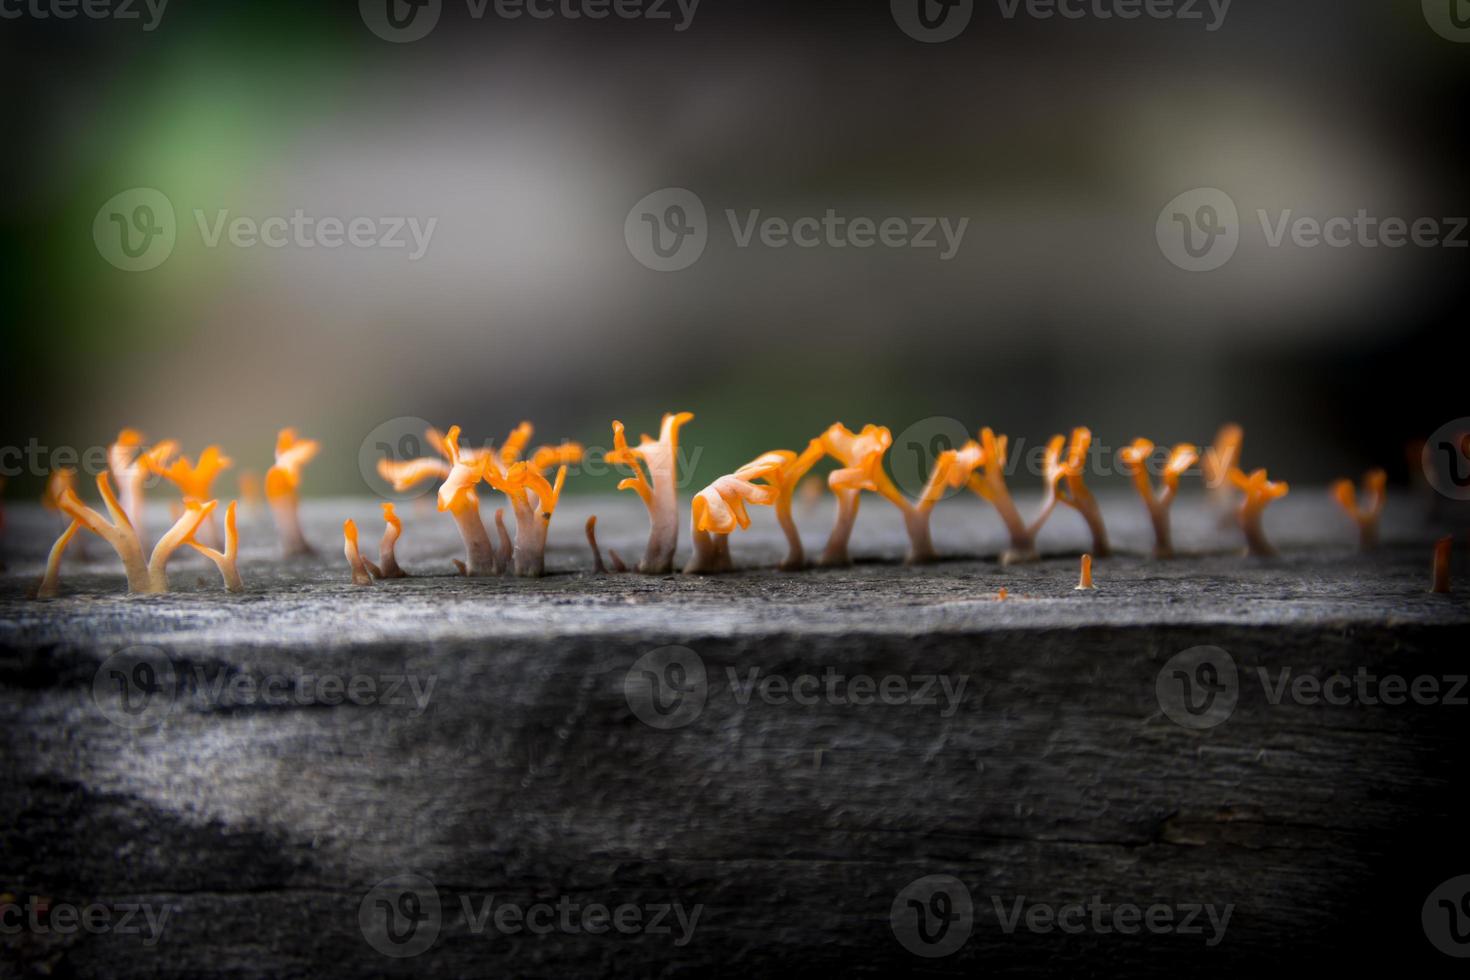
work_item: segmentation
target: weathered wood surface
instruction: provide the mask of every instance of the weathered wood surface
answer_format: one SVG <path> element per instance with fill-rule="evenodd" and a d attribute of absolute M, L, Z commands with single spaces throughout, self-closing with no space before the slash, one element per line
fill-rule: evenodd
<path fill-rule="evenodd" d="M 174 596 L 125 598 L 97 540 L 54 603 L 21 598 L 50 533 L 41 514 L 14 511 L 8 573 L 0 588 L 0 891 L 73 903 L 143 903 L 172 910 L 156 946 L 136 935 L 0 933 L 0 969 L 91 976 L 450 976 L 707 975 L 786 969 L 869 974 L 1223 976 L 1277 963 L 1326 970 L 1386 954 L 1404 975 L 1438 976 L 1464 967 L 1429 944 L 1419 913 L 1432 888 L 1470 869 L 1459 784 L 1466 773 L 1466 706 L 1274 703 L 1256 674 L 1436 676 L 1446 692 L 1465 672 L 1470 613 L 1461 599 L 1427 595 L 1427 534 L 1411 520 L 1392 526 L 1382 553 L 1361 560 L 1329 507 L 1288 499 L 1270 526 L 1287 553 L 1269 564 L 1230 555 L 1205 514 L 1184 515 L 1179 543 L 1204 555 L 1164 565 L 1128 553 L 1098 566 L 1098 592 L 1075 593 L 1077 529 L 1060 517 L 1042 547 L 1061 556 L 1018 570 L 981 558 L 910 570 L 890 561 L 795 576 L 756 571 L 721 578 L 590 576 L 579 526 L 589 502 L 569 499 L 553 528 L 552 576 L 538 582 L 442 578 L 455 547 L 439 516 L 410 518 L 400 554 L 416 578 L 354 590 L 333 533 L 351 515 L 374 541 L 371 501 L 312 504 L 309 523 L 327 558 L 281 570 L 259 528 L 247 527 L 246 596 L 219 593 L 210 567 L 180 564 Z M 460 909 L 501 902 L 703 906 L 688 943 L 672 934 L 476 933 Z M 1091 900 L 1113 903 L 1233 906 L 1222 940 L 1180 935 L 1004 931 L 997 908 Z M 731 688 L 733 676 L 938 675 L 966 685 L 955 704 L 773 704 Z M 921 960 L 896 939 L 889 910 L 906 884 L 933 873 L 958 877 L 975 903 L 974 931 L 952 956 Z M 383 957 L 359 926 L 359 908 L 375 883 L 408 872 L 433 881 L 444 909 L 435 943 L 416 958 Z M 1238 706 L 1219 726 L 1194 731 L 1164 715 L 1155 682 L 1170 657 L 1201 644 L 1228 650 L 1239 672 Z M 213 681 L 306 675 L 434 680 L 422 712 L 412 704 L 234 703 Z M 694 650 L 709 677 L 703 709 L 684 726 L 663 731 L 641 721 L 627 679 L 639 656 L 672 643 Z M 160 650 L 185 684 L 154 723 L 134 730 L 110 721 L 119 704 L 93 684 L 106 658 L 139 643 Z M 939 511 L 936 538 L 992 555 L 999 545 L 990 514 L 958 502 Z M 855 540 L 859 555 L 896 556 L 902 548 L 894 513 L 869 503 Z M 596 501 L 605 543 L 637 555 L 638 513 L 621 502 Z M 1117 545 L 1142 551 L 1147 538 L 1121 498 L 1108 502 Z M 765 525 L 733 545 L 737 560 L 773 560 L 775 536 Z M 817 545 L 823 517 L 806 520 Z"/>

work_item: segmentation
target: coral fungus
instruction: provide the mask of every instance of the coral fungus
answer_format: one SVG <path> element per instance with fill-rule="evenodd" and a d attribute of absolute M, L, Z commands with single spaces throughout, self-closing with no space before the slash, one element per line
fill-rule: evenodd
<path fill-rule="evenodd" d="M 1091 554 L 1084 553 L 1080 560 L 1080 575 L 1078 584 L 1074 589 L 1079 591 L 1094 590 L 1095 586 L 1093 582 L 1092 569 L 1093 560 Z"/>
<path fill-rule="evenodd" d="M 862 490 L 878 492 L 880 488 L 889 489 L 901 500 L 882 468 L 883 456 L 892 443 L 891 433 L 887 428 L 869 424 L 855 434 L 841 423 L 834 423 L 819 437 L 825 453 L 838 460 L 843 466 L 828 475 L 828 485 L 837 498 L 838 509 L 834 525 L 819 561 L 825 566 L 843 566 L 851 563 L 848 546 L 859 510 Z"/>
<path fill-rule="evenodd" d="M 106 540 L 114 549 L 122 560 L 130 592 L 161 593 L 168 591 L 166 567 L 171 556 L 193 536 L 199 525 L 214 509 L 216 501 L 186 503 L 183 514 L 156 544 L 149 558 L 145 562 L 142 545 L 136 532 L 113 492 L 107 474 L 98 475 L 97 486 L 112 520 L 108 520 L 80 500 L 73 490 L 66 490 L 60 502 L 61 508 L 72 520 Z M 75 532 L 69 526 L 63 537 Z"/>
<path fill-rule="evenodd" d="M 343 523 L 344 545 L 344 554 L 350 566 L 353 584 L 361 586 L 373 584 L 373 578 L 360 554 L 358 543 L 358 531 L 354 521 L 347 519 Z"/>
<path fill-rule="evenodd" d="M 290 557 L 312 553 L 312 549 L 303 536 L 298 513 L 301 470 L 318 453 L 320 446 L 315 440 L 299 439 L 294 429 L 285 427 L 278 434 L 275 451 L 275 463 L 267 472 L 265 478 L 265 494 L 271 506 L 281 543 L 284 556 Z"/>
<path fill-rule="evenodd" d="M 1367 504 L 1360 508 L 1356 491 L 1351 480 L 1342 478 L 1331 485 L 1331 493 L 1339 505 L 1358 526 L 1361 550 L 1368 551 L 1376 547 L 1378 541 L 1379 519 L 1386 500 L 1386 471 L 1376 467 L 1365 474 L 1363 483 L 1367 496 Z"/>
<path fill-rule="evenodd" d="M 232 460 L 222 455 L 218 446 L 212 445 L 202 450 L 197 464 L 191 464 L 186 456 L 180 455 L 166 466 L 152 453 L 143 453 L 140 458 L 144 465 L 149 471 L 170 481 L 176 486 L 185 500 L 203 501 L 209 498 L 211 487 L 218 474 L 232 465 Z M 213 545 L 218 544 L 218 533 L 212 516 L 201 525 L 200 536 L 202 543 Z"/>
<path fill-rule="evenodd" d="M 140 541 L 145 539 L 144 518 L 144 491 L 148 475 L 177 451 L 177 443 L 168 439 L 146 450 L 143 445 L 144 437 L 138 430 L 124 428 L 109 447 L 107 452 L 108 466 L 117 484 L 122 510 L 128 517 Z"/>
<path fill-rule="evenodd" d="M 212 561 L 220 571 L 226 589 L 233 593 L 244 592 L 244 585 L 237 568 L 238 546 L 237 511 L 237 501 L 231 501 L 225 514 L 225 534 L 223 552 L 198 541 L 192 536 L 184 542 Z"/>
<path fill-rule="evenodd" d="M 1219 429 L 1212 445 L 1205 450 L 1200 461 L 1203 481 L 1213 506 L 1220 512 L 1222 525 L 1228 523 L 1233 506 L 1233 486 L 1230 473 L 1239 466 L 1243 441 L 1243 430 L 1237 423 L 1227 423 Z"/>
<path fill-rule="evenodd" d="M 369 568 L 377 578 L 397 578 L 406 577 L 407 573 L 397 563 L 395 552 L 396 543 L 402 532 L 402 524 L 395 511 L 393 503 L 385 501 L 381 504 L 385 525 L 379 548 L 379 559 L 376 565 L 369 563 Z"/>
<path fill-rule="evenodd" d="M 694 418 L 692 412 L 665 413 L 662 419 L 659 438 L 655 440 L 644 433 L 637 448 L 628 446 L 622 421 L 612 422 L 614 449 L 606 454 L 607 462 L 631 469 L 634 475 L 621 481 L 617 489 L 633 489 L 644 502 L 650 517 L 650 533 L 644 557 L 638 564 L 638 570 L 646 574 L 666 574 L 672 570 L 678 535 L 677 494 L 678 437 L 680 428 Z"/>
<path fill-rule="evenodd" d="M 553 484 L 531 463 L 522 461 L 513 463 L 502 475 L 486 470 L 485 479 L 510 500 L 517 525 L 513 553 L 514 570 L 517 576 L 536 577 L 543 574 L 546 535 L 566 477 L 567 468 L 564 464 L 559 467 Z"/>
<path fill-rule="evenodd" d="M 1029 524 L 1023 520 L 1010 494 L 1005 481 L 1005 471 L 1007 460 L 1007 436 L 996 436 L 987 426 L 980 431 L 980 465 L 968 480 L 969 488 L 993 506 L 1005 525 L 1010 539 L 1010 546 L 1001 554 L 1001 562 L 1005 564 L 1036 560 L 1038 555 L 1035 543 L 1036 536 L 1057 503 L 1056 482 L 1061 476 L 1055 465 L 1059 459 L 1063 441 L 1061 436 L 1054 437 L 1048 449 L 1048 459 L 1053 462 L 1053 472 L 1049 475 L 1046 495 L 1035 517 Z"/>
<path fill-rule="evenodd" d="M 728 535 L 738 528 L 748 528 L 751 522 L 745 504 L 769 505 L 774 504 L 779 494 L 778 486 L 758 485 L 750 481 L 765 478 L 781 468 L 785 461 L 776 454 L 767 454 L 732 474 L 721 476 L 694 496 L 691 506 L 691 530 L 694 552 L 683 571 L 687 574 L 705 574 L 732 570 L 732 565 L 728 549 Z"/>
<path fill-rule="evenodd" d="M 1090 430 L 1085 427 L 1077 427 L 1072 431 L 1064 460 L 1060 456 L 1061 437 L 1054 437 L 1047 450 L 1045 466 L 1048 481 L 1058 501 L 1077 511 L 1085 520 L 1092 538 L 1092 554 L 1100 559 L 1111 554 L 1108 539 L 1100 508 L 1084 481 L 1087 455 L 1092 437 Z"/>
<path fill-rule="evenodd" d="M 480 516 L 478 496 L 475 489 L 490 465 L 489 454 L 483 452 L 461 451 L 459 445 L 460 428 L 453 425 L 443 440 L 444 451 L 450 462 L 450 469 L 438 491 L 438 508 L 441 512 L 448 511 L 455 520 L 466 548 L 465 561 L 455 561 L 462 573 L 470 577 L 499 574 L 495 551 Z"/>
<path fill-rule="evenodd" d="M 775 489 L 774 509 L 778 523 L 787 541 L 788 551 L 779 566 L 782 571 L 798 570 L 806 564 L 801 538 L 792 517 L 793 493 L 808 472 L 825 454 L 821 439 L 812 439 L 802 453 L 798 454 L 789 450 L 777 450 L 764 454 L 739 468 L 734 475 L 743 479 L 758 479 Z"/>
<path fill-rule="evenodd" d="M 1169 453 L 1161 473 L 1162 488 L 1155 492 L 1147 468 L 1147 463 L 1154 450 L 1154 443 L 1139 437 L 1133 444 L 1118 451 L 1120 460 L 1132 476 L 1137 490 L 1149 513 L 1155 535 L 1154 558 L 1169 558 L 1173 556 L 1169 509 L 1177 494 L 1180 477 L 1199 459 L 1196 446 L 1186 443 L 1176 444 Z"/>
<path fill-rule="evenodd" d="M 1264 535 L 1262 517 L 1266 504 L 1287 494 L 1289 487 L 1286 482 L 1270 482 L 1265 469 L 1258 469 L 1247 475 L 1238 469 L 1232 469 L 1229 474 L 1232 484 L 1244 493 L 1244 499 L 1239 508 L 1237 515 L 1240 527 L 1246 536 L 1248 554 L 1265 557 L 1274 556 L 1277 552 Z"/>

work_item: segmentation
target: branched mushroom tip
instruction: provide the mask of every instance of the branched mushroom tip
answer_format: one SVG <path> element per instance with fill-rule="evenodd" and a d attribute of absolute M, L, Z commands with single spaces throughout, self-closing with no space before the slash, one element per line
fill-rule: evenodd
<path fill-rule="evenodd" d="M 1358 493 L 1350 479 L 1340 479 L 1331 486 L 1331 493 L 1337 502 L 1358 527 L 1361 550 L 1368 551 L 1377 546 L 1379 533 L 1379 519 L 1386 500 L 1386 472 L 1376 467 L 1365 474 L 1363 483 L 1367 498 L 1366 506 L 1359 507 Z"/>
<path fill-rule="evenodd" d="M 456 562 L 463 574 L 470 576 L 494 575 L 500 572 L 494 549 L 479 513 L 479 503 L 475 488 L 485 474 L 489 463 L 489 454 L 482 452 L 460 450 L 459 443 L 460 428 L 454 425 L 443 439 L 444 452 L 450 463 L 450 470 L 438 490 L 437 503 L 440 512 L 448 511 L 453 517 L 467 549 L 464 562 Z"/>
<path fill-rule="evenodd" d="M 754 484 L 753 480 L 767 478 L 778 472 L 785 461 L 777 454 L 772 453 L 761 457 L 732 474 L 720 477 L 695 495 L 691 507 L 691 530 L 694 552 L 683 571 L 687 574 L 703 574 L 730 571 L 732 566 L 728 548 L 728 535 L 738 528 L 748 528 L 751 522 L 745 504 L 770 505 L 775 503 L 779 493 L 777 486 Z"/>
<path fill-rule="evenodd" d="M 892 443 L 892 434 L 887 428 L 870 424 L 855 434 L 841 423 L 834 423 L 819 437 L 823 451 L 841 463 L 841 467 L 828 474 L 828 485 L 836 497 L 838 506 L 834 525 L 819 561 L 824 566 L 845 566 L 851 564 L 848 546 L 860 507 L 862 491 L 878 492 L 903 509 L 908 503 L 891 483 L 883 469 L 883 457 Z"/>
<path fill-rule="evenodd" d="M 678 535 L 677 494 L 677 461 L 679 428 L 694 418 L 692 412 L 665 413 L 662 418 L 659 439 L 643 434 L 637 447 L 628 447 L 623 422 L 614 420 L 612 424 L 614 447 L 606 456 L 607 461 L 632 470 L 634 475 L 618 483 L 618 489 L 631 489 L 638 493 L 649 513 L 650 533 L 644 557 L 639 563 L 638 570 L 646 574 L 666 574 L 672 570 Z"/>
<path fill-rule="evenodd" d="M 265 492 L 274 516 L 284 555 L 290 557 L 312 553 L 312 549 L 303 536 L 298 514 L 299 492 L 302 468 L 319 452 L 320 446 L 315 440 L 299 439 L 294 429 L 286 428 L 278 432 L 274 465 L 267 471 L 265 479 Z"/>
<path fill-rule="evenodd" d="M 1011 546 L 1000 556 L 1003 564 L 1035 560 L 1038 556 L 1035 544 L 1036 535 L 1056 505 L 1055 482 L 1048 480 L 1046 494 L 1036 516 L 1029 524 L 1024 521 L 1009 492 L 1005 479 L 1008 440 L 1005 435 L 997 435 L 988 426 L 980 430 L 980 461 L 977 472 L 971 474 L 968 484 L 969 488 L 992 505 L 1006 527 Z M 1056 436 L 1048 447 L 1049 455 L 1060 456 L 1062 437 Z"/>
<path fill-rule="evenodd" d="M 397 578 L 406 577 L 407 573 L 397 563 L 395 553 L 395 545 L 402 532 L 401 520 L 396 515 L 393 502 L 382 502 L 382 509 L 385 525 L 379 548 L 379 560 L 377 564 L 366 563 L 368 568 L 377 578 Z"/>
<path fill-rule="evenodd" d="M 1290 487 L 1284 482 L 1273 482 L 1269 480 L 1265 469 L 1258 469 L 1247 475 L 1238 469 L 1232 469 L 1229 474 L 1231 484 L 1244 493 L 1244 498 L 1237 512 L 1238 521 L 1246 539 L 1248 553 L 1255 556 L 1270 557 L 1277 554 L 1276 550 L 1265 537 L 1262 522 L 1263 511 L 1270 502 L 1286 495 Z"/>
<path fill-rule="evenodd" d="M 232 500 L 227 509 L 225 519 L 225 543 L 223 552 L 197 541 L 191 536 L 184 542 L 211 560 L 219 570 L 226 588 L 229 592 L 238 593 L 244 591 L 244 585 L 237 568 L 238 547 L 237 502 Z"/>
<path fill-rule="evenodd" d="M 1432 581 L 1431 592 L 1443 594 L 1449 593 L 1451 589 L 1450 568 L 1453 544 L 1453 536 L 1446 536 L 1441 538 L 1436 542 L 1433 554 Z"/>
<path fill-rule="evenodd" d="M 1177 494 L 1179 479 L 1200 457 L 1195 445 L 1184 443 L 1176 444 L 1169 453 L 1161 473 L 1162 486 L 1158 491 L 1154 490 L 1147 468 L 1147 463 L 1155 448 L 1153 442 L 1139 437 L 1133 444 L 1118 451 L 1120 460 L 1133 477 L 1135 486 L 1149 513 L 1155 534 L 1154 557 L 1169 558 L 1174 555 L 1171 537 L 1169 509 Z"/>

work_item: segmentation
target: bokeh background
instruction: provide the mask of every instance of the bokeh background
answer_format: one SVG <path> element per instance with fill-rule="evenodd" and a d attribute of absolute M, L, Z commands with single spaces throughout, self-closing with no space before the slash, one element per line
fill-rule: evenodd
<path fill-rule="evenodd" d="M 1379 463 L 1404 480 L 1406 442 L 1466 413 L 1466 248 L 1267 248 L 1254 212 L 1442 218 L 1470 214 L 1463 117 L 1470 50 L 1431 31 L 1419 1 L 1235 0 L 1217 31 L 1200 21 L 1006 18 L 997 3 L 977 3 L 968 29 L 948 43 L 921 44 L 899 29 L 887 2 L 791 4 L 702 0 L 686 30 L 672 20 L 477 18 L 451 0 L 429 36 L 391 44 L 369 31 L 357 2 L 171 3 L 153 31 L 134 21 L 21 17 L 0 21 L 6 86 L 4 391 L 0 446 L 100 446 L 124 425 L 181 439 L 189 452 L 218 441 L 242 468 L 265 469 L 277 427 L 295 425 L 327 446 L 309 472 L 305 493 L 367 492 L 357 461 L 363 440 L 387 419 L 418 416 L 496 441 L 520 418 L 536 421 L 539 436 L 606 446 L 610 418 L 652 431 L 662 410 L 694 410 L 684 441 L 698 448 L 698 482 L 771 447 L 798 448 L 833 420 L 906 428 L 936 415 L 1034 440 L 1085 423 L 1110 447 L 1133 439 L 1208 441 L 1222 420 L 1246 425 L 1246 462 L 1294 482 L 1326 481 Z M 808 215 L 969 217 L 961 250 L 947 262 L 930 250 L 736 247 L 724 209 L 793 218 Z M 410 262 L 404 250 L 204 247 L 192 212 L 262 218 L 299 209 L 315 217 L 406 216 L 438 220 L 427 254 Z M 1161 207 L 1181 191 L 1220 187 L 1240 206 L 1242 241 L 1231 262 L 1211 273 L 1182 272 L 1163 257 L 1153 233 Z M 637 200 L 665 186 L 693 189 L 710 211 L 710 243 L 694 266 L 668 274 L 644 268 L 624 244 L 624 220 Z M 178 213 L 178 243 L 165 263 L 144 273 L 118 270 L 98 254 L 91 227 L 102 202 L 134 186 L 161 190 Z M 40 473 L 13 478 L 10 494 L 39 492 Z M 569 490 L 607 489 L 615 477 L 586 475 Z"/>

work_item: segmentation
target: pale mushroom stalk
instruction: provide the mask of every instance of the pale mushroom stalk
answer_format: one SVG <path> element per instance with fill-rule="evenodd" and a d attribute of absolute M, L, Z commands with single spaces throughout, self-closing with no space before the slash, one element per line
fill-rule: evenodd
<path fill-rule="evenodd" d="M 487 472 L 490 457 L 487 452 L 462 451 L 459 446 L 460 427 L 453 425 L 443 440 L 451 465 L 450 473 L 438 489 L 437 504 L 440 511 L 448 511 L 454 519 L 466 548 L 465 561 L 456 561 L 463 574 L 473 577 L 499 575 L 495 552 L 480 515 L 478 497 L 474 489 Z"/>
<path fill-rule="evenodd" d="M 1137 490 L 1149 513 L 1155 536 L 1154 557 L 1161 559 L 1171 558 L 1174 554 L 1171 537 L 1170 508 L 1177 494 L 1179 479 L 1198 459 L 1198 451 L 1195 446 L 1185 443 L 1175 445 L 1168 456 L 1161 475 L 1162 486 L 1156 493 L 1147 470 L 1147 462 L 1155 447 L 1151 441 L 1139 437 L 1133 444 L 1119 451 L 1119 458 L 1132 476 Z"/>
<path fill-rule="evenodd" d="M 784 571 L 798 570 L 805 566 L 805 555 L 802 542 L 793 517 L 793 503 L 794 491 L 812 467 L 822 458 L 824 451 L 820 439 L 812 439 L 801 455 L 791 454 L 792 458 L 784 464 L 779 474 L 778 492 L 774 507 L 777 521 L 787 541 L 789 551 L 778 567 Z"/>
<path fill-rule="evenodd" d="M 202 504 L 196 501 L 186 501 L 183 513 L 169 530 L 159 539 L 152 552 L 148 565 L 149 584 L 146 591 L 156 594 L 167 593 L 169 586 L 166 568 L 168 562 L 176 551 L 193 537 L 201 524 L 216 507 L 217 501 L 212 499 Z"/>
<path fill-rule="evenodd" d="M 112 546 L 123 563 L 129 591 L 140 593 L 149 591 L 149 569 L 136 533 L 113 492 L 106 472 L 97 476 L 97 485 L 112 522 L 82 502 L 73 489 L 67 488 L 58 504 L 63 512 Z"/>
<path fill-rule="evenodd" d="M 993 505 L 1007 530 L 1011 545 L 1001 555 L 1002 565 L 1037 560 L 1036 536 L 1054 509 L 1058 499 L 1056 485 L 1061 476 L 1055 465 L 1059 460 L 1064 440 L 1059 435 L 1053 438 L 1047 448 L 1048 469 L 1046 475 L 1045 496 L 1042 504 L 1031 524 L 1025 523 L 1008 490 L 1005 479 L 1008 440 L 1005 435 L 997 436 L 987 427 L 980 432 L 981 459 L 979 470 L 969 477 L 969 489 Z"/>
<path fill-rule="evenodd" d="M 212 561 L 220 572 L 227 591 L 234 593 L 244 592 L 245 588 L 237 567 L 238 549 L 237 502 L 232 500 L 226 511 L 224 550 L 220 551 L 191 538 L 185 542 Z"/>
<path fill-rule="evenodd" d="M 597 520 L 596 515 L 589 515 L 584 525 L 584 532 L 593 557 L 594 565 L 594 574 L 606 574 L 606 568 L 597 542 L 595 530 Z"/>
<path fill-rule="evenodd" d="M 59 592 L 59 579 L 60 563 L 66 548 L 83 525 L 79 520 L 73 519 L 62 534 L 54 544 L 49 554 L 44 574 L 36 592 L 36 598 L 55 598 Z"/>
<path fill-rule="evenodd" d="M 564 464 L 558 468 L 554 483 L 550 483 L 529 462 L 516 462 L 501 477 L 487 472 L 486 479 L 494 487 L 502 491 L 510 502 L 517 526 L 513 554 L 514 574 L 523 577 L 540 577 L 544 572 L 544 554 L 548 529 L 566 478 L 567 468 Z"/>
<path fill-rule="evenodd" d="M 150 472 L 149 461 L 160 465 L 177 451 L 177 442 L 166 440 L 149 449 L 143 449 L 143 434 L 134 429 L 123 429 L 107 452 L 108 467 L 117 483 L 121 506 L 140 542 L 147 536 L 144 523 L 145 485 Z"/>
<path fill-rule="evenodd" d="M 694 418 L 692 412 L 665 413 L 662 419 L 659 438 L 655 440 L 644 434 L 636 448 L 627 446 L 623 423 L 613 421 L 614 450 L 607 454 L 607 461 L 633 469 L 634 476 L 619 482 L 618 489 L 632 489 L 639 494 L 649 512 L 650 532 L 644 558 L 639 562 L 638 571 L 647 574 L 666 574 L 672 571 L 678 536 L 677 491 L 677 461 L 679 428 Z"/>
<path fill-rule="evenodd" d="M 299 439 L 293 429 L 287 428 L 279 431 L 275 453 L 275 464 L 267 471 L 265 479 L 265 493 L 271 507 L 285 558 L 310 554 L 314 551 L 304 538 L 299 520 L 299 489 L 302 468 L 316 455 L 320 447 L 316 441 Z"/>
<path fill-rule="evenodd" d="M 358 545 L 358 531 L 354 521 L 350 519 L 344 521 L 343 529 L 344 537 L 344 555 L 350 566 L 353 584 L 359 586 L 372 585 L 373 577 L 360 553 Z"/>
<path fill-rule="evenodd" d="M 407 573 L 396 562 L 395 545 L 402 532 L 401 520 L 397 517 L 392 502 L 385 502 L 381 504 L 385 523 L 384 531 L 380 541 L 379 560 L 375 567 L 379 578 L 397 578 L 406 577 Z"/>
<path fill-rule="evenodd" d="M 851 564 L 848 545 L 859 510 L 862 490 L 878 492 L 883 484 L 891 487 L 882 468 L 882 459 L 893 440 L 888 428 L 868 424 L 858 433 L 854 433 L 841 423 L 834 423 L 819 437 L 825 452 L 842 463 L 843 467 L 828 474 L 828 484 L 837 499 L 837 516 L 819 562 L 826 566 L 843 566 Z M 903 499 L 893 490 L 898 500 Z"/>
<path fill-rule="evenodd" d="M 1376 467 L 1364 476 L 1364 487 L 1368 498 L 1366 506 L 1359 507 L 1358 497 L 1351 480 L 1345 479 L 1337 481 L 1332 485 L 1331 492 L 1341 507 L 1356 524 L 1359 530 L 1360 549 L 1367 552 L 1376 548 L 1379 538 L 1379 519 L 1386 500 L 1386 472 Z"/>

